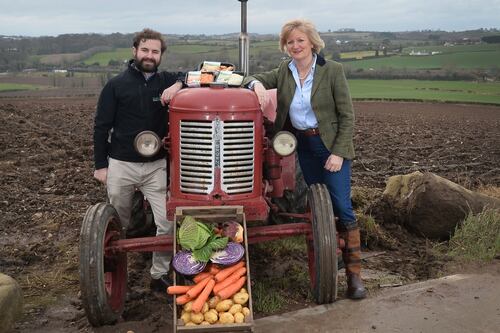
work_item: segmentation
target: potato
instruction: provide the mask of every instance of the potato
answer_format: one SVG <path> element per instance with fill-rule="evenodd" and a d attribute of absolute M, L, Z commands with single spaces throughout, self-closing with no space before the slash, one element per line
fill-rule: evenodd
<path fill-rule="evenodd" d="M 227 312 L 224 312 L 220 317 L 219 321 L 223 324 L 227 324 L 234 323 L 234 317 L 231 313 Z"/>
<path fill-rule="evenodd" d="M 209 322 L 205 321 L 204 321 L 199 324 L 201 325 L 211 325 Z"/>
<path fill-rule="evenodd" d="M 196 324 L 200 324 L 203 320 L 204 322 L 204 315 L 201 313 L 196 313 L 192 312 L 190 317 L 191 321 L 192 322 Z"/>
<path fill-rule="evenodd" d="M 248 293 L 244 293 L 240 292 L 234 295 L 232 299 L 233 299 L 234 303 L 243 305 L 244 304 L 248 301 L 249 297 Z"/>
<path fill-rule="evenodd" d="M 180 319 L 182 319 L 184 323 L 187 323 L 191 321 L 191 313 L 189 312 L 185 312 L 181 315 Z"/>
<path fill-rule="evenodd" d="M 250 311 L 248 307 L 243 307 L 242 310 L 242 314 L 246 317 L 248 317 L 250 315 Z"/>
<path fill-rule="evenodd" d="M 209 323 L 212 324 L 216 323 L 218 319 L 218 315 L 217 312 L 210 310 L 204 314 L 204 320 Z"/>
<path fill-rule="evenodd" d="M 232 305 L 228 312 L 234 315 L 234 314 L 242 311 L 242 305 L 240 304 L 236 304 Z"/>
<path fill-rule="evenodd" d="M 241 288 L 239 292 L 242 293 L 248 293 L 246 289 L 245 288 Z"/>
<path fill-rule="evenodd" d="M 192 307 L 193 301 L 190 301 L 183 306 L 184 311 L 189 312 L 193 311 L 192 310 Z"/>
<path fill-rule="evenodd" d="M 198 325 L 192 322 L 189 322 L 184 325 L 186 326 L 196 326 Z"/>
<path fill-rule="evenodd" d="M 207 302 L 206 301 L 203 305 L 201 312 L 202 313 L 204 314 L 205 313 L 209 310 L 209 306 Z"/>
<path fill-rule="evenodd" d="M 234 314 L 234 322 L 237 323 L 243 323 L 245 319 L 245 315 L 244 317 L 243 313 L 239 312 Z"/>
<path fill-rule="evenodd" d="M 216 310 L 219 312 L 224 312 L 228 311 L 233 304 L 233 301 L 229 299 L 228 300 L 224 300 L 219 302 L 216 306 Z"/>
<path fill-rule="evenodd" d="M 217 304 L 220 302 L 220 297 L 218 296 L 214 296 L 210 298 L 208 302 L 208 305 L 210 309 L 215 309 Z"/>

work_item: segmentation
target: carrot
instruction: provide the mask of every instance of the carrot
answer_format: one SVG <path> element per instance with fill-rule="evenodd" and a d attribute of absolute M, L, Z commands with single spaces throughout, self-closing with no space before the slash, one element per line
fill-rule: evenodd
<path fill-rule="evenodd" d="M 242 267 L 238 269 L 225 279 L 214 286 L 214 293 L 216 293 L 221 290 L 233 283 L 234 283 L 242 276 L 246 273 L 246 267 Z"/>
<path fill-rule="evenodd" d="M 216 265 L 212 264 L 212 266 L 211 264 L 208 270 L 209 273 L 213 275 L 217 274 L 222 269 Z"/>
<path fill-rule="evenodd" d="M 246 276 L 242 276 L 234 283 L 219 291 L 216 295 L 220 297 L 221 300 L 227 299 L 237 293 L 244 285 L 246 280 Z"/>
<path fill-rule="evenodd" d="M 191 285 L 187 286 L 177 285 L 175 286 L 169 286 L 167 289 L 167 293 L 172 295 L 177 294 L 175 295 L 184 294 L 194 286 Z"/>
<path fill-rule="evenodd" d="M 215 275 L 215 280 L 216 282 L 220 282 L 226 278 L 234 272 L 239 268 L 244 266 L 245 262 L 241 261 L 236 264 L 232 266 L 222 269 L 220 272 Z"/>
<path fill-rule="evenodd" d="M 194 286 L 188 291 L 186 293 L 187 296 L 191 298 L 194 298 L 199 295 L 207 284 L 212 278 L 213 277 L 209 276 Z"/>
<path fill-rule="evenodd" d="M 181 305 L 183 305 L 187 303 L 193 299 L 191 298 L 185 294 L 184 295 L 177 297 L 176 298 L 176 304 Z"/>
<path fill-rule="evenodd" d="M 196 313 L 200 312 L 202 309 L 204 304 L 207 300 L 215 284 L 215 279 L 211 278 L 204 288 L 202 292 L 201 292 L 193 303 L 192 306 L 192 311 Z"/>
<path fill-rule="evenodd" d="M 193 280 L 196 284 L 200 282 L 206 278 L 212 276 L 212 274 L 208 272 L 200 272 L 202 273 L 198 273 L 193 279 Z"/>

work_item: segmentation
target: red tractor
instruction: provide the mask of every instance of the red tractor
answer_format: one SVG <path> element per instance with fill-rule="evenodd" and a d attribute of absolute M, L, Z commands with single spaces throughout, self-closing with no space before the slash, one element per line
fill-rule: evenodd
<path fill-rule="evenodd" d="M 247 236 L 249 244 L 297 235 L 306 235 L 311 286 L 314 299 L 318 304 L 335 302 L 337 291 L 337 259 L 338 253 L 335 220 L 329 193 L 326 187 L 317 183 L 308 189 L 306 213 L 286 213 L 273 203 L 273 199 L 283 197 L 285 190 L 293 191 L 295 187 L 295 138 L 290 132 L 279 132 L 271 138 L 268 130 L 275 116 L 275 104 L 263 112 L 254 93 L 248 89 L 218 86 L 182 89 L 171 101 L 169 115 L 169 136 L 163 140 L 165 148 L 169 151 L 170 161 L 169 195 L 166 203 L 168 220 L 172 221 L 177 207 L 222 206 L 242 206 L 247 223 Z M 127 279 L 127 252 L 173 251 L 173 236 L 163 236 L 136 238 L 126 238 L 117 213 L 110 204 L 100 203 L 88 209 L 83 222 L 80 239 L 80 279 L 83 303 L 90 323 L 95 326 L 113 323 L 121 316 L 125 302 Z M 251 226 L 253 221 L 267 221 L 271 213 L 303 222 L 273 225 Z M 240 44 L 244 59 L 246 32 L 244 27 Z M 242 1 L 242 18 L 245 23 L 246 1 Z M 275 92 L 270 92 L 276 101 Z"/>

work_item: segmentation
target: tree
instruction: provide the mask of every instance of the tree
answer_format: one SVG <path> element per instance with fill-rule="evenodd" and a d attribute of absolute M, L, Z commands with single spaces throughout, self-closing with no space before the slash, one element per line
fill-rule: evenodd
<path fill-rule="evenodd" d="M 481 37 L 481 40 L 486 43 L 500 43 L 500 35 L 494 35 L 492 36 L 485 36 Z"/>

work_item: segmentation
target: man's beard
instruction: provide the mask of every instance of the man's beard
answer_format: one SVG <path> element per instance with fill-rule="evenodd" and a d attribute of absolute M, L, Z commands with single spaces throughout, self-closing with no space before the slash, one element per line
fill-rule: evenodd
<path fill-rule="evenodd" d="M 144 60 L 145 62 L 146 58 L 141 59 L 139 60 L 138 58 L 134 58 L 134 63 L 137 68 L 138 69 L 142 72 L 148 73 L 152 73 L 156 72 L 160 63 L 155 63 L 157 62 L 153 59 L 147 59 L 153 62 L 153 64 L 147 63 L 145 65 Z"/>

